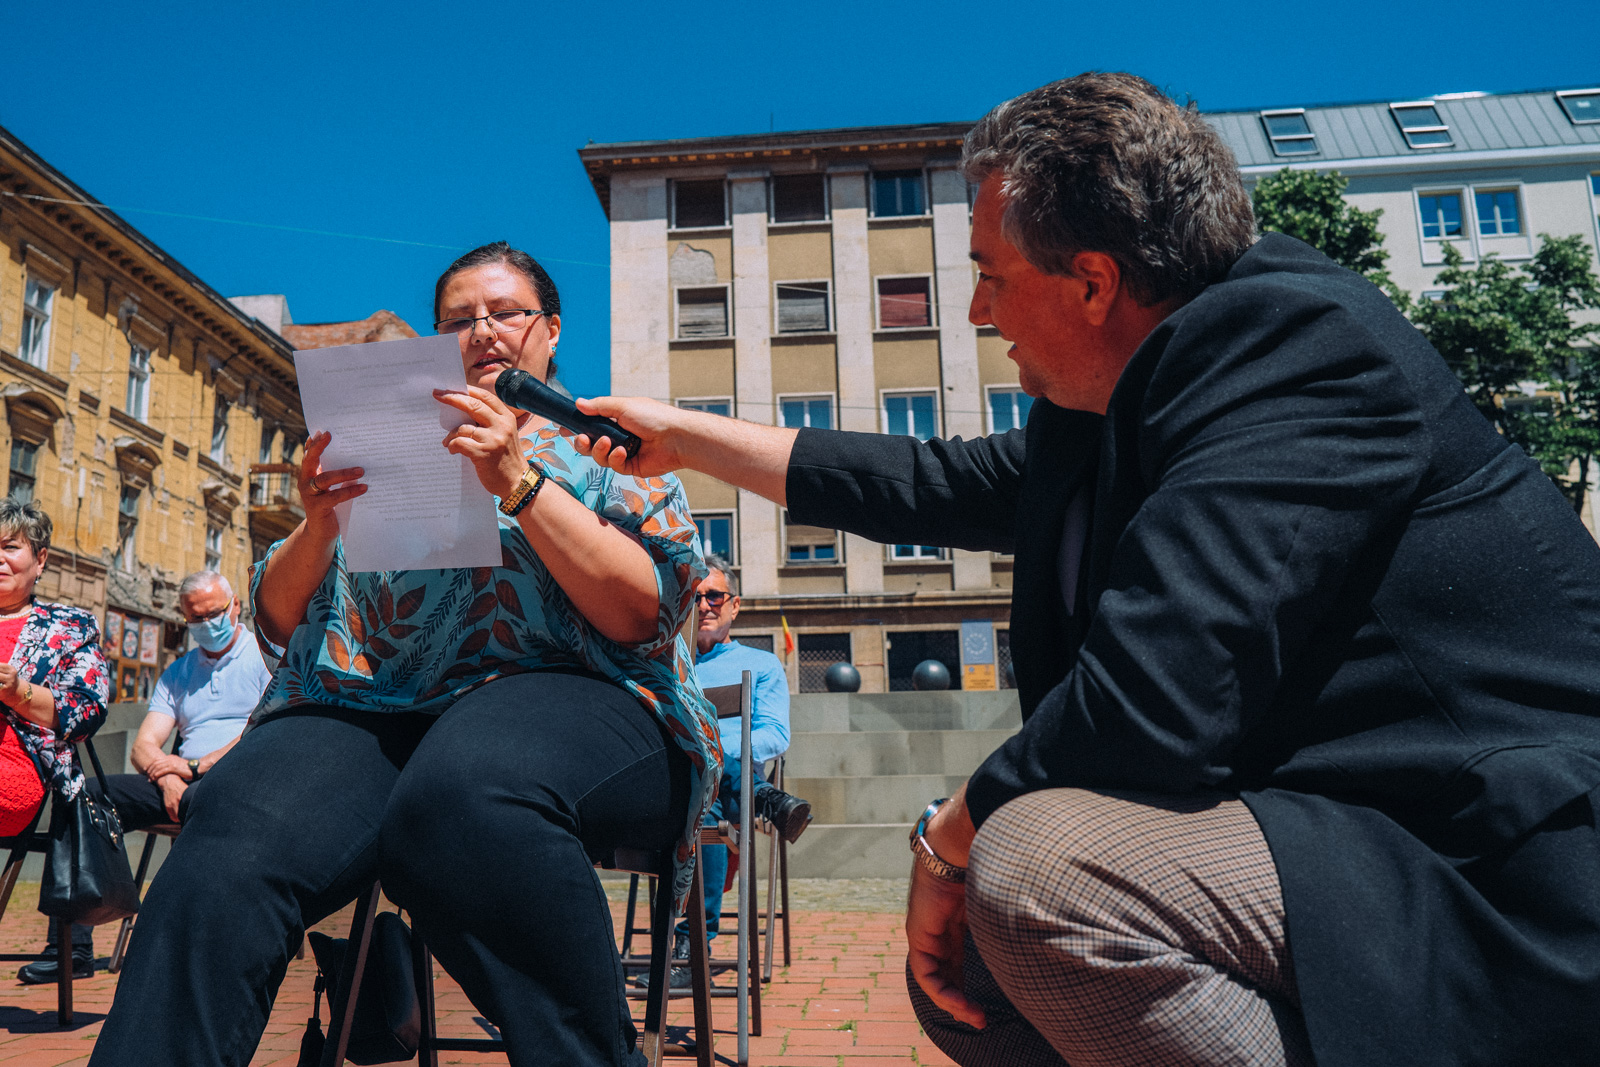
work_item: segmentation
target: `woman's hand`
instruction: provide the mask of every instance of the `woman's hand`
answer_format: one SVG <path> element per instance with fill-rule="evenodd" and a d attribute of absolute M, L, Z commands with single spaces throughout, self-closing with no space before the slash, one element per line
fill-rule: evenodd
<path fill-rule="evenodd" d="M 53 691 L 43 685 L 33 685 L 21 675 L 17 667 L 9 663 L 0 663 L 0 700 L 20 718 L 48 729 L 55 730 L 59 727 Z"/>
<path fill-rule="evenodd" d="M 450 453 L 467 457 L 473 465 L 481 484 L 492 494 L 503 499 L 513 491 L 529 465 L 524 455 L 518 429 L 517 414 L 493 392 L 469 385 L 465 391 L 435 389 L 433 394 L 439 401 L 464 413 L 473 421 L 451 430 L 443 440 L 444 447 Z"/>
<path fill-rule="evenodd" d="M 355 467 L 324 471 L 321 465 L 321 457 L 331 441 L 331 434 L 324 430 L 313 434 L 307 441 L 298 475 L 298 489 L 306 513 L 305 526 L 330 541 L 337 535 L 338 527 L 334 507 L 364 494 L 368 487 L 357 480 L 364 474 L 363 468 Z"/>
<path fill-rule="evenodd" d="M 0 701 L 14 709 L 20 709 L 23 702 L 24 687 L 17 667 L 9 663 L 0 663 Z"/>

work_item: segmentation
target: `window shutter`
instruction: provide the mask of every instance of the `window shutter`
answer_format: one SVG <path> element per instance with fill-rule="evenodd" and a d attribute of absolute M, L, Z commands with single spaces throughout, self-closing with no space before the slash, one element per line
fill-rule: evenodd
<path fill-rule="evenodd" d="M 726 289 L 680 290 L 678 302 L 678 337 L 683 338 L 710 337 L 724 337 L 728 335 L 728 322 Z"/>
<path fill-rule="evenodd" d="M 930 326 L 931 322 L 928 278 L 889 278 L 878 281 L 880 304 L 879 315 L 881 328 L 887 329 Z"/>
<path fill-rule="evenodd" d="M 814 331 L 826 331 L 829 327 L 828 318 L 827 283 L 792 283 L 777 285 L 778 309 L 778 333 Z"/>

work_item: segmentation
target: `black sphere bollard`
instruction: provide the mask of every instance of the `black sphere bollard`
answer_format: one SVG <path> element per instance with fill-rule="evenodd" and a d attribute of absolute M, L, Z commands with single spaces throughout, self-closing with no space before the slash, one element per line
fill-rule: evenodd
<path fill-rule="evenodd" d="M 828 692 L 854 693 L 859 691 L 861 683 L 859 671 L 850 663 L 841 661 L 830 665 L 825 672 L 824 681 Z"/>
<path fill-rule="evenodd" d="M 929 659 L 919 663 L 912 672 L 912 686 L 914 690 L 923 691 L 948 690 L 951 686 L 951 677 L 948 668 L 939 660 Z"/>

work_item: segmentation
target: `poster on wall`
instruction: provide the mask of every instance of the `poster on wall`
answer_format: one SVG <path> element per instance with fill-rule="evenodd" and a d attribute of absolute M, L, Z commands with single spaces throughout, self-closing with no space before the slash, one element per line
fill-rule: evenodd
<path fill-rule="evenodd" d="M 141 622 L 138 655 L 139 661 L 144 664 L 154 665 L 159 662 L 160 622 L 153 620 L 145 620 Z"/>
<path fill-rule="evenodd" d="M 108 611 L 105 618 L 103 647 L 110 650 L 114 656 L 120 648 L 123 629 L 123 618 L 118 612 Z"/>
<path fill-rule="evenodd" d="M 139 630 L 136 620 L 126 618 L 124 622 L 120 653 L 121 657 L 125 659 L 137 659 L 139 650 Z"/>
<path fill-rule="evenodd" d="M 968 620 L 961 623 L 961 657 L 963 673 L 962 688 L 972 690 L 997 690 L 996 662 L 993 626 L 988 620 Z"/>

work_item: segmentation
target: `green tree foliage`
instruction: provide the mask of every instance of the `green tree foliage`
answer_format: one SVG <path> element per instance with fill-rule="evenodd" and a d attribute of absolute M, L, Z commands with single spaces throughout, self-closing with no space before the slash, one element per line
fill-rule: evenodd
<path fill-rule="evenodd" d="M 1523 447 L 1580 510 L 1592 464 L 1600 454 L 1600 331 L 1594 322 L 1579 321 L 1581 311 L 1600 309 L 1600 288 L 1588 244 L 1578 235 L 1556 239 L 1541 233 L 1541 247 L 1527 267 L 1519 270 L 1490 255 L 1469 269 L 1453 244 L 1444 246 L 1446 263 L 1436 279 L 1447 295 L 1438 301 L 1423 300 L 1412 309 L 1412 318 L 1461 379 L 1474 404 L 1508 438 Z"/>
<path fill-rule="evenodd" d="M 1280 232 L 1306 242 L 1344 267 L 1361 274 L 1384 289 L 1402 310 L 1410 302 L 1407 294 L 1392 282 L 1384 266 L 1390 254 L 1382 248 L 1383 238 L 1378 225 L 1383 210 L 1363 211 L 1350 205 L 1342 196 L 1349 181 L 1336 171 L 1324 173 L 1286 168 L 1260 179 L 1253 192 L 1253 206 L 1259 230 Z"/>

